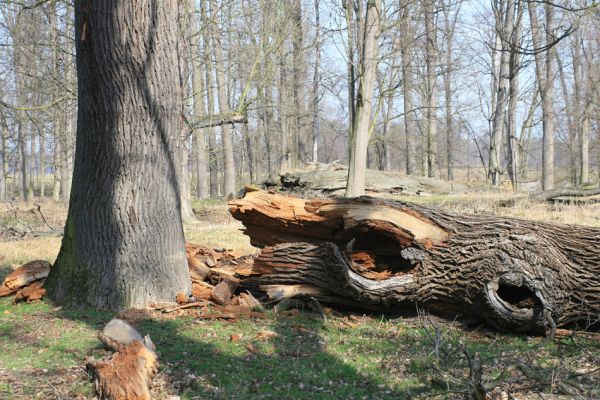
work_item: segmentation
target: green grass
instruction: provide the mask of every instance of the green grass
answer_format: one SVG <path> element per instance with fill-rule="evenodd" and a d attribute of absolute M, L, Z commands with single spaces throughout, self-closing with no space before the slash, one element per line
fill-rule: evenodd
<path fill-rule="evenodd" d="M 548 383 L 534 382 L 517 369 L 520 362 L 538 371 L 560 372 L 557 382 L 569 372 L 594 368 L 600 352 L 597 335 L 582 334 L 547 342 L 542 338 L 495 334 L 486 331 L 465 329 L 440 320 L 434 324 L 441 334 L 439 358 L 435 356 L 433 339 L 435 329 L 427 319 L 417 317 L 392 320 L 380 316 L 361 318 L 330 315 L 325 325 L 317 314 L 307 313 L 292 316 L 278 315 L 266 310 L 263 319 L 228 322 L 198 320 L 193 314 L 181 316 L 153 314 L 135 324 L 142 333 L 150 335 L 158 349 L 160 365 L 153 392 L 157 399 L 178 395 L 185 399 L 405 399 L 435 396 L 439 398 L 461 398 L 468 385 L 469 368 L 464 352 L 473 358 L 477 353 L 482 361 L 483 381 L 497 392 L 514 390 L 550 393 L 558 388 Z M 96 334 L 114 314 L 87 310 L 63 310 L 44 302 L 14 306 L 9 299 L 0 299 L 0 398 L 54 398 L 93 397 L 93 387 L 83 369 L 86 357 L 98 357 L 108 354 L 100 345 Z M 593 372 L 577 378 L 580 389 L 589 398 L 600 395 L 600 376 Z M 262 329 L 276 332 L 278 336 L 266 341 L 254 339 Z M 240 342 L 230 341 L 231 334 L 242 335 Z"/>

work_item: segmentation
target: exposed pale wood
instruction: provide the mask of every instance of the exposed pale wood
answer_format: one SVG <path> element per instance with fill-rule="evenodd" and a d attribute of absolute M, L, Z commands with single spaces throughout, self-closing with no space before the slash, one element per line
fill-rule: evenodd
<path fill-rule="evenodd" d="M 143 337 L 130 325 L 121 319 L 112 319 L 99 334 L 100 339 L 108 347 L 116 351 L 113 355 L 100 360 L 88 359 L 86 365 L 94 378 L 97 393 L 100 399 L 115 400 L 150 400 L 150 387 L 152 379 L 157 372 L 158 360 L 156 349 L 149 336 Z"/>
<path fill-rule="evenodd" d="M 157 370 L 157 356 L 155 352 L 145 346 L 141 342 L 136 340 L 125 346 L 108 360 L 92 360 L 88 361 L 87 366 L 92 372 L 95 381 L 96 389 L 100 399 L 119 400 L 151 400 L 149 385 Z"/>

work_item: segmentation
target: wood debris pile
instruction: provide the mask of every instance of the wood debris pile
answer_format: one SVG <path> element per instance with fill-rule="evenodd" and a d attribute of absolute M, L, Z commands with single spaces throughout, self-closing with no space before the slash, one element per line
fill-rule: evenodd
<path fill-rule="evenodd" d="M 253 274 L 252 265 L 254 256 L 246 254 L 240 251 L 224 249 L 214 249 L 187 243 L 186 249 L 192 286 L 192 293 L 180 293 L 172 303 L 154 305 L 150 308 L 164 312 L 171 312 L 200 307 L 200 317 L 209 319 L 214 318 L 229 320 L 238 317 L 245 317 L 256 318 L 261 316 L 255 310 L 261 306 L 258 300 L 249 293 L 240 291 L 239 285 L 242 278 Z M 40 300 L 44 295 L 46 291 L 43 286 L 51 268 L 50 262 L 37 260 L 25 264 L 17 268 L 5 278 L 4 282 L 0 286 L 0 297 L 15 295 L 15 302 Z"/>

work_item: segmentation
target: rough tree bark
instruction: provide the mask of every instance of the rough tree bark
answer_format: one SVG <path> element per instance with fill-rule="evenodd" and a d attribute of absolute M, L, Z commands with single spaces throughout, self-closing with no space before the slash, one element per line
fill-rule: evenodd
<path fill-rule="evenodd" d="M 173 301 L 178 293 L 191 291 L 181 219 L 178 174 L 180 167 L 180 130 L 183 101 L 177 68 L 178 4 L 176 0 L 137 0 L 129 2 L 84 0 L 75 3 L 78 95 L 77 148 L 70 204 L 61 250 L 46 283 L 49 296 L 61 303 L 85 303 L 100 309 L 116 309 L 146 305 L 150 302 Z"/>
<path fill-rule="evenodd" d="M 255 276 L 244 281 L 246 285 L 261 289 L 278 299 L 290 291 L 300 295 L 304 293 L 339 303 L 382 307 L 396 311 L 416 305 L 444 315 L 457 315 L 487 322 L 501 329 L 525 332 L 538 332 L 553 325 L 560 326 L 573 323 L 598 324 L 600 308 L 600 229 L 544 223 L 486 215 L 459 214 L 427 206 L 369 198 L 304 200 L 258 191 L 230 203 L 231 214 L 243 223 L 253 245 L 264 247 L 254 263 Z"/>

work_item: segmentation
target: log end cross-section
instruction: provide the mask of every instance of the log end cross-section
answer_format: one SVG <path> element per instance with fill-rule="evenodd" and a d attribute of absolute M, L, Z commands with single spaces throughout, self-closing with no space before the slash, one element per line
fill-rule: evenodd
<path fill-rule="evenodd" d="M 253 245 L 263 248 L 254 262 L 254 275 L 241 282 L 246 286 L 258 288 L 277 298 L 306 295 L 337 303 L 396 310 L 416 305 L 440 314 L 462 316 L 485 321 L 502 329 L 526 332 L 538 332 L 554 325 L 580 324 L 589 327 L 600 320 L 600 229 L 544 223 L 486 215 L 459 214 L 428 206 L 363 197 L 354 199 L 320 199 L 306 200 L 283 196 L 273 192 L 255 191 L 229 203 L 232 215 L 243 223 Z"/>

